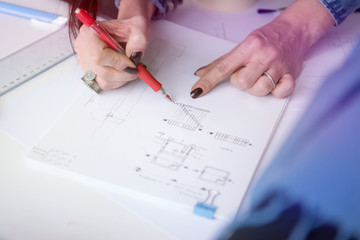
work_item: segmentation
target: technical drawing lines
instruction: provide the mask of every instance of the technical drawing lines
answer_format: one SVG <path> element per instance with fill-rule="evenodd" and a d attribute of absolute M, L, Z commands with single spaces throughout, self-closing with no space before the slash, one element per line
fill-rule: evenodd
<path fill-rule="evenodd" d="M 170 125 L 171 125 L 183 128 L 187 130 L 194 131 L 202 127 L 201 123 L 209 112 L 208 110 L 203 109 L 192 106 L 179 103 L 175 103 L 180 106 L 179 107 L 174 114 L 170 119 L 163 119 Z"/>
<path fill-rule="evenodd" d="M 51 148 L 48 150 L 36 147 L 33 147 L 33 153 L 38 155 L 41 156 L 42 161 L 47 162 L 58 167 L 69 167 L 76 158 L 76 155 L 70 153 L 57 148 Z"/>
<path fill-rule="evenodd" d="M 200 175 L 199 178 L 206 181 L 214 183 L 220 185 L 225 185 L 226 181 L 227 182 L 230 175 L 230 172 L 223 170 L 215 168 L 209 166 L 205 166 Z"/>
<path fill-rule="evenodd" d="M 114 98 L 102 98 L 100 95 L 94 94 L 84 106 L 92 104 L 94 109 L 91 114 L 91 117 L 95 120 L 99 121 L 103 123 L 107 121 L 121 123 L 125 120 L 127 116 L 133 107 L 135 103 L 126 103 L 130 100 L 129 96 L 132 91 L 132 89 L 129 91 L 123 92 Z"/>
<path fill-rule="evenodd" d="M 132 112 L 135 107 L 138 103 L 141 97 L 146 89 L 146 86 L 141 86 L 137 83 L 131 83 L 121 89 L 115 90 L 112 92 L 107 92 L 108 96 L 95 94 L 85 103 L 84 107 L 89 111 L 89 115 L 90 119 L 95 123 L 93 130 L 93 137 L 99 137 L 100 135 L 106 138 L 111 136 L 116 128 L 126 121 L 129 116 Z"/>
<path fill-rule="evenodd" d="M 225 133 L 217 132 L 214 136 L 214 138 L 219 140 L 231 143 L 242 146 L 252 146 L 252 145 L 248 139 L 243 138 L 235 136 L 230 135 Z"/>
<path fill-rule="evenodd" d="M 153 157 L 152 163 L 165 167 L 172 170 L 178 170 L 189 156 L 196 146 L 192 145 L 187 145 L 183 143 L 179 142 L 177 142 L 171 138 L 167 139 L 166 139 L 158 153 Z"/>

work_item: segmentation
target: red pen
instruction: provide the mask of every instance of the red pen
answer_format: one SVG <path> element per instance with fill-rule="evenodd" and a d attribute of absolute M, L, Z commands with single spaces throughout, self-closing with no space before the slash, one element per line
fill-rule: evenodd
<path fill-rule="evenodd" d="M 78 19 L 84 24 L 91 29 L 106 43 L 113 49 L 126 56 L 126 54 L 122 47 L 111 37 L 109 33 L 98 24 L 96 22 L 88 13 L 86 10 L 80 9 L 76 9 L 75 13 Z M 137 76 L 148 85 L 156 92 L 160 91 L 169 101 L 173 102 L 173 101 L 169 94 L 165 90 L 160 82 L 158 82 L 142 64 L 138 64 L 136 68 L 138 69 Z"/>

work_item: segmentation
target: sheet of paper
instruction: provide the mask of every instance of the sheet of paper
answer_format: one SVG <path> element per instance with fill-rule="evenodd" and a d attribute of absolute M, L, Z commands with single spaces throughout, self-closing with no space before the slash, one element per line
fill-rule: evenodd
<path fill-rule="evenodd" d="M 77 65 L 75 57 L 71 57 L 53 68 L 43 73 L 39 76 L 22 85 L 12 92 L 9 92 L 0 99 L 0 110 L 1 114 L 0 123 L 0 130 L 30 148 L 46 134 L 54 123 L 74 101 L 86 87 L 80 79 L 83 74 L 81 70 Z"/>
<path fill-rule="evenodd" d="M 237 211 L 257 165 L 265 149 L 286 104 L 287 99 L 277 99 L 271 96 L 259 98 L 248 95 L 231 87 L 228 81 L 221 84 L 204 97 L 194 100 L 189 95 L 190 88 L 198 78 L 192 74 L 196 69 L 234 47 L 234 43 L 211 37 L 165 21 L 158 21 L 152 27 L 152 33 L 145 63 L 174 99 L 175 103 L 168 102 L 141 81 L 134 81 L 119 89 L 105 92 L 97 95 L 90 91 L 85 91 L 48 133 L 33 149 L 29 155 L 30 159 L 74 173 L 84 177 L 99 180 L 105 188 L 159 200 L 182 208 L 191 212 L 199 201 L 216 207 L 215 216 L 220 219 L 231 219 Z"/>
<path fill-rule="evenodd" d="M 284 139 L 287 134 L 293 127 L 297 119 L 305 110 L 315 91 L 324 79 L 335 69 L 339 66 L 348 55 L 356 39 L 360 32 L 360 29 L 354 27 L 360 18 L 360 14 L 353 14 L 339 27 L 331 29 L 312 49 L 307 56 L 304 67 L 303 72 L 297 80 L 297 86 L 294 93 L 287 106 L 286 113 L 275 133 L 276 142 L 271 141 L 271 147 L 266 151 L 265 158 L 262 159 L 261 168 L 257 170 L 258 174 L 264 170 L 273 156 L 281 145 L 279 138 Z M 218 219 L 214 220 L 209 220 L 195 216 L 191 217 L 189 213 L 178 211 L 173 208 L 166 208 L 153 202 L 149 202 L 143 201 L 122 195 L 108 192 L 109 197 L 110 197 L 136 214 L 140 216 L 169 234 L 176 239 L 213 239 L 227 223 Z M 193 3 L 189 7 L 186 5 L 176 10 L 173 14 L 179 16 L 175 20 L 171 15 L 169 20 L 178 22 L 194 29 L 200 29 L 210 35 L 219 36 L 222 38 L 231 38 L 236 42 L 240 42 L 248 33 L 248 31 L 243 31 L 243 26 L 241 26 L 242 31 L 234 31 L 236 22 L 244 23 L 249 18 L 255 21 L 250 22 L 254 29 L 263 25 L 267 22 L 256 23 L 256 20 L 270 16 L 244 16 L 240 14 L 237 16 L 229 15 L 223 16 L 204 14 L 202 9 L 194 9 Z M 213 33 L 214 27 L 216 23 L 226 29 L 231 29 L 231 31 L 221 30 L 217 32 Z M 182 219 L 187 219 L 186 224 Z M 246 207 L 244 203 L 241 208 Z M 269 17 L 274 17 L 274 13 Z M 274 148 L 274 144 L 279 146 Z M 258 7 L 265 7 L 261 5 Z"/>

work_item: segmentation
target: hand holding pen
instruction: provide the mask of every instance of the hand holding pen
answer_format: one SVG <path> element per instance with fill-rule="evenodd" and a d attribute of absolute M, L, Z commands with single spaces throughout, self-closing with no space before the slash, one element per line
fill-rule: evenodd
<path fill-rule="evenodd" d="M 123 85 L 127 82 L 135 79 L 136 75 L 148 85 L 156 92 L 160 92 L 163 96 L 172 102 L 172 99 L 162 86 L 146 69 L 140 62 L 141 57 L 146 45 L 147 36 L 143 33 L 147 33 L 146 24 L 140 21 L 143 19 L 114 20 L 103 22 L 101 26 L 93 19 L 89 15 L 85 10 L 77 9 L 75 14 L 84 24 L 81 28 L 79 34 L 74 43 L 74 48 L 78 55 L 78 62 L 80 67 L 85 70 L 90 69 L 95 72 L 97 76 L 96 81 L 102 89 L 112 89 L 117 88 Z M 132 51 L 129 58 L 127 57 L 124 49 L 119 45 L 117 41 L 122 42 L 127 42 L 128 45 L 136 43 L 139 47 L 137 51 Z M 116 40 L 104 29 L 108 28 L 117 33 Z"/>

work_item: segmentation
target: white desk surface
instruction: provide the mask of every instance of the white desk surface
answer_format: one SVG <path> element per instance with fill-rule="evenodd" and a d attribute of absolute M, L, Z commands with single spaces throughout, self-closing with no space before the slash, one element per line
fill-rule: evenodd
<path fill-rule="evenodd" d="M 10 136 L 0 132 L 0 239 L 54 239 L 108 239 L 173 239 L 174 235 L 164 231 L 155 224 L 151 224 L 145 219 L 135 215 L 120 204 L 87 185 L 80 182 L 74 181 L 45 172 L 35 171 L 24 166 L 24 157 L 29 148 Z M 188 9 L 193 5 L 187 2 L 167 19 L 219 37 L 238 42 L 242 36 L 230 31 L 233 26 L 229 22 L 236 18 L 236 14 L 220 14 L 198 9 L 202 14 L 203 18 L 211 18 L 203 23 L 194 23 L 194 15 L 198 13 Z M 265 168 L 298 118 L 302 114 L 320 82 L 312 81 L 308 85 L 301 84 L 294 93 L 278 129 L 260 165 L 257 175 Z M 66 13 L 65 5 L 57 0 L 35 0 L 30 2 L 23 0 L 7 0 L 11 2 L 39 9 L 62 13 Z M 39 30 L 36 34 L 12 41 L 11 34 L 2 36 L 4 41 L 11 44 L 0 50 L 0 57 L 4 57 L 46 33 Z M 33 80 L 5 95 L 0 97 L 0 118 L 1 116 L 1 107 L 32 88 L 37 81 Z M 270 7 L 276 6 L 276 0 L 272 6 L 268 0 L 263 3 L 259 2 L 257 6 Z M 264 23 L 271 20 L 275 15 L 258 16 Z M 191 232 L 202 228 L 194 226 L 194 228 L 184 230 Z M 242 24 L 246 33 L 252 29 L 246 29 L 246 24 Z M 6 26 L 6 31 L 11 31 L 11 26 Z M 254 14 L 246 10 L 244 14 Z M 214 22 L 222 18 L 223 21 Z"/>

